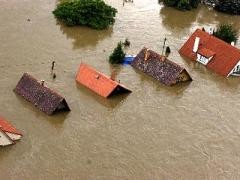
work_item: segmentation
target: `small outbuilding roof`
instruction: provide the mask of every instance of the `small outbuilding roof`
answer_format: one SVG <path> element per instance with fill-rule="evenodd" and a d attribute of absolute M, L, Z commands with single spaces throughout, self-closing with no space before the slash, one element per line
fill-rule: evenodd
<path fill-rule="evenodd" d="M 4 132 L 6 132 L 14 134 L 21 135 L 22 137 L 22 133 L 19 131 L 12 125 L 7 121 L 4 119 L 0 117 L 0 129 Z"/>
<path fill-rule="evenodd" d="M 133 67 L 151 76 L 166 85 L 173 85 L 179 82 L 187 81 L 192 80 L 190 76 L 186 70 L 177 64 L 169 60 L 164 56 L 162 56 L 155 52 L 144 47 L 135 58 L 131 64 Z M 183 72 L 185 75 L 183 79 L 181 75 Z"/>
<path fill-rule="evenodd" d="M 122 85 L 120 83 L 113 80 L 109 77 L 101 73 L 96 71 L 96 70 L 85 64 L 81 63 L 79 70 L 76 77 L 76 81 L 81 84 L 85 86 L 101 96 L 105 97 L 106 98 L 114 94 L 120 93 L 131 92 L 129 89 Z"/>
<path fill-rule="evenodd" d="M 240 60 L 240 50 L 237 48 L 206 32 L 199 29 L 197 29 L 189 38 L 181 48 L 179 51 L 180 54 L 192 60 L 196 61 L 197 57 L 197 54 L 198 53 L 208 58 L 209 57 L 213 56 L 213 57 L 209 62 L 207 65 L 208 68 L 217 73 L 223 76 L 227 77 L 231 72 L 236 65 Z M 193 52 L 193 48 L 196 37 L 200 39 L 198 50 L 196 54 Z"/>
<path fill-rule="evenodd" d="M 49 88 L 43 85 L 39 82 L 33 77 L 27 73 L 24 73 L 14 90 L 14 92 L 18 94 L 33 104 L 39 109 L 49 115 L 51 115 L 57 112 L 62 111 L 70 111 L 70 109 L 65 99 L 60 95 Z"/>

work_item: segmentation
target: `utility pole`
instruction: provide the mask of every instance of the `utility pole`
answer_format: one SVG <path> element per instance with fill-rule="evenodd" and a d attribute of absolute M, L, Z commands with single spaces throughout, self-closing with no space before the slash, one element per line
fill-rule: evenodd
<path fill-rule="evenodd" d="M 164 41 L 162 52 L 162 57 L 163 55 L 165 46 L 167 39 L 165 36 Z"/>

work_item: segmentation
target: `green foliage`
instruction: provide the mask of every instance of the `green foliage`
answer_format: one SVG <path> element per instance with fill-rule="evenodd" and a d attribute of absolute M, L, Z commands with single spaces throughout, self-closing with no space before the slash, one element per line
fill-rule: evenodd
<path fill-rule="evenodd" d="M 123 47 L 121 42 L 120 41 L 117 45 L 117 46 L 112 53 L 109 58 L 109 62 L 112 64 L 119 64 L 123 62 L 125 55 L 124 50 L 123 52 Z"/>
<path fill-rule="evenodd" d="M 56 18 L 60 19 L 61 20 L 69 26 L 79 25 L 88 26 L 95 29 L 104 29 L 108 27 L 110 25 L 114 24 L 115 20 L 114 18 L 117 12 L 118 11 L 114 8 L 108 5 L 102 0 L 71 0 L 69 1 L 63 1 L 58 4 L 56 9 L 53 12 Z"/>
<path fill-rule="evenodd" d="M 238 35 L 237 31 L 234 29 L 232 25 L 228 24 L 222 24 L 224 25 L 220 25 L 217 29 L 217 31 L 213 33 L 213 35 L 224 41 L 228 43 L 235 42 L 237 41 Z"/>
<path fill-rule="evenodd" d="M 190 6 L 189 0 L 180 0 L 177 5 L 178 9 L 186 10 L 190 10 L 191 8 L 191 4 Z"/>
<path fill-rule="evenodd" d="M 175 7 L 181 10 L 191 10 L 193 8 L 197 8 L 200 1 L 198 0 L 163 0 L 163 3 L 167 6 L 171 7 Z"/>
<path fill-rule="evenodd" d="M 240 1 L 238 0 L 218 0 L 218 1 L 215 7 L 216 10 L 230 14 L 238 14 L 239 16 L 240 12 Z"/>
<path fill-rule="evenodd" d="M 167 6 L 172 7 L 176 7 L 178 3 L 178 1 L 176 0 L 163 0 L 163 3 Z"/>

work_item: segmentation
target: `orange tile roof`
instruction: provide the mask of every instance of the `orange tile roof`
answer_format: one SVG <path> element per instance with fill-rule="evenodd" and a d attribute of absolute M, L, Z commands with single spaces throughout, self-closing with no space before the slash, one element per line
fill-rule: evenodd
<path fill-rule="evenodd" d="M 114 90 L 118 87 L 120 87 L 130 92 L 130 90 L 129 90 L 124 86 L 115 81 L 114 81 L 105 75 L 97 71 L 85 64 L 81 63 L 79 70 L 76 77 L 76 81 L 81 84 L 87 87 L 101 96 L 105 97 L 105 98 L 109 97 Z"/>
<path fill-rule="evenodd" d="M 22 137 L 22 133 L 17 130 L 17 129 L 4 119 L 0 117 L 0 128 L 2 131 L 14 134 L 21 135 Z"/>
<path fill-rule="evenodd" d="M 213 58 L 207 65 L 208 68 L 217 73 L 223 76 L 227 77 L 232 70 L 235 66 L 240 60 L 240 50 L 233 46 L 217 38 L 212 35 L 210 35 L 206 32 L 203 31 L 199 29 L 197 29 L 190 37 L 187 41 L 182 47 L 179 51 L 180 54 L 189 58 L 193 60 L 196 60 L 196 55 L 197 54 L 192 51 L 194 43 L 196 37 L 199 37 L 200 39 L 199 49 L 198 52 L 202 52 L 203 51 L 208 55 L 214 52 L 215 54 Z M 206 52 L 206 48 L 207 50 L 208 52 Z"/>

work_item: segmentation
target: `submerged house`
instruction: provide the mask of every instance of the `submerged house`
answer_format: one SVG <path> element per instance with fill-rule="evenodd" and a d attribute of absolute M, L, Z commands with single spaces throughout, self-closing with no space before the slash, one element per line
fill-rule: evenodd
<path fill-rule="evenodd" d="M 62 111 L 70 111 L 70 109 L 66 101 L 63 97 L 44 85 L 43 83 L 39 82 L 33 77 L 27 73 L 24 73 L 14 90 L 14 92 L 21 96 L 25 99 L 30 102 L 34 105 L 40 110 L 44 112 L 49 115 Z"/>
<path fill-rule="evenodd" d="M 0 117 L 0 146 L 5 146 L 13 144 L 15 144 L 15 141 L 17 141 L 21 139 L 22 135 L 22 133 L 17 130 L 17 129 L 4 119 Z"/>
<path fill-rule="evenodd" d="M 197 29 L 190 37 L 182 47 L 179 51 L 180 54 L 194 61 L 196 61 L 204 65 L 208 68 L 216 73 L 221 75 L 227 77 L 231 75 L 238 76 L 240 76 L 240 50 L 235 47 L 208 33 L 199 29 Z"/>
<path fill-rule="evenodd" d="M 107 98 L 113 95 L 121 93 L 126 93 L 131 92 L 130 90 L 118 82 L 105 75 L 101 73 L 96 71 L 96 70 L 85 64 L 81 63 L 79 70 L 76 77 L 76 81 L 80 84 L 81 84 L 90 89 L 99 95 L 103 97 Z"/>
<path fill-rule="evenodd" d="M 192 79 L 186 70 L 177 64 L 169 60 L 164 56 L 162 56 L 155 52 L 146 48 L 143 48 L 135 58 L 132 62 L 131 65 L 135 68 L 151 76 L 165 85 L 166 85 L 170 86 L 178 83 L 181 82 L 191 81 Z"/>

